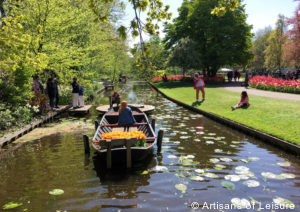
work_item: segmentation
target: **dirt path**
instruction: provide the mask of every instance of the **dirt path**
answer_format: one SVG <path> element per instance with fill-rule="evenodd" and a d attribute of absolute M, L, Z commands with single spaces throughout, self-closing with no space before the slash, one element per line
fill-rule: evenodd
<path fill-rule="evenodd" d="M 245 90 L 246 90 L 249 95 L 253 95 L 267 97 L 279 99 L 292 100 L 296 101 L 300 101 L 300 94 L 293 94 L 276 92 L 261 90 L 251 88 L 245 89 L 245 87 L 237 86 L 233 84 L 234 85 L 230 86 L 224 87 L 224 89 L 234 92 L 240 93 Z"/>

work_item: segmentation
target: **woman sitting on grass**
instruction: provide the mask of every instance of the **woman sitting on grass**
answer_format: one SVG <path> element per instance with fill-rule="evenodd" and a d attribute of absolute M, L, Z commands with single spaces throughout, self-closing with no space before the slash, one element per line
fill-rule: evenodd
<path fill-rule="evenodd" d="M 242 91 L 241 95 L 241 99 L 239 103 L 235 106 L 231 106 L 232 110 L 234 110 L 238 108 L 248 108 L 250 105 L 248 96 L 246 91 Z"/>
<path fill-rule="evenodd" d="M 122 102 L 119 109 L 119 115 L 118 124 L 121 125 L 130 125 L 135 123 L 136 121 L 133 116 L 133 114 L 131 108 L 129 108 L 127 103 L 126 101 L 122 101 Z M 128 126 L 124 128 L 124 132 L 126 129 L 127 127 L 127 131 L 129 130 L 129 126 Z"/>

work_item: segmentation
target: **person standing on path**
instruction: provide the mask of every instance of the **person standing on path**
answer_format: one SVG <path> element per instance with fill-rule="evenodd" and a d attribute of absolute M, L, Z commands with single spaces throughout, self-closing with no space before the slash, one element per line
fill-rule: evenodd
<path fill-rule="evenodd" d="M 198 103 L 199 99 L 199 91 L 201 90 L 203 100 L 202 98 L 202 101 L 206 100 L 205 99 L 205 92 L 204 88 L 205 84 L 204 83 L 203 76 L 201 76 L 197 73 L 195 73 L 194 78 L 194 88 L 196 91 L 196 100 Z"/>
<path fill-rule="evenodd" d="M 51 78 L 53 81 L 53 85 L 55 101 L 55 108 L 59 108 L 58 106 L 59 100 L 58 87 L 58 83 L 55 79 L 56 75 L 53 73 L 51 74 Z"/>
<path fill-rule="evenodd" d="M 40 80 L 40 76 L 39 75 L 35 75 L 37 76 L 34 76 L 33 86 L 33 90 L 36 94 L 39 93 L 44 93 L 44 88 Z"/>
<path fill-rule="evenodd" d="M 54 99 L 56 95 L 55 90 L 54 80 L 53 78 L 49 78 L 47 82 L 47 92 L 50 102 L 51 111 L 52 110 L 54 110 Z"/>
<path fill-rule="evenodd" d="M 249 72 L 250 71 L 246 70 L 245 77 L 245 88 L 247 89 L 249 85 L 248 82 L 249 84 Z"/>
<path fill-rule="evenodd" d="M 77 78 L 75 77 L 74 76 L 72 86 L 73 90 L 72 88 L 73 105 L 73 109 L 74 109 L 78 108 L 79 96 L 79 84 L 77 82 Z"/>
<path fill-rule="evenodd" d="M 81 107 L 84 107 L 84 89 L 78 82 L 79 88 L 79 105 L 77 106 Z"/>

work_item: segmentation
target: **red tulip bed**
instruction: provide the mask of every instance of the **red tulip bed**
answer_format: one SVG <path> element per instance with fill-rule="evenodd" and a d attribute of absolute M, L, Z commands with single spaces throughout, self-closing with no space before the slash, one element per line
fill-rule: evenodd
<path fill-rule="evenodd" d="M 250 79 L 250 86 L 254 88 L 266 90 L 270 90 L 274 91 L 290 93 L 300 93 L 300 80 L 288 80 L 277 78 L 261 76 L 256 76 L 251 78 Z"/>

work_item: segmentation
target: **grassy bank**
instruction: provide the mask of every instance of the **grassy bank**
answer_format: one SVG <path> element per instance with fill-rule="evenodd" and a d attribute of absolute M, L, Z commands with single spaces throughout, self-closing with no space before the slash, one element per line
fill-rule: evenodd
<path fill-rule="evenodd" d="M 228 91 L 222 88 L 217 88 L 211 85 L 207 85 L 205 89 L 206 93 L 206 100 L 200 104 L 195 104 L 195 91 L 191 83 L 173 81 L 166 83 L 160 82 L 154 83 L 162 92 L 171 97 L 187 104 L 218 115 L 225 118 L 238 122 L 253 128 L 267 133 L 291 142 L 300 145 L 300 102 L 295 101 L 281 100 L 264 97 L 254 96 L 250 95 L 249 97 L 251 105 L 248 109 L 239 109 L 232 111 L 230 106 L 237 104 L 240 98 L 240 94 Z M 201 92 L 200 94 L 200 100 L 201 98 Z"/>

